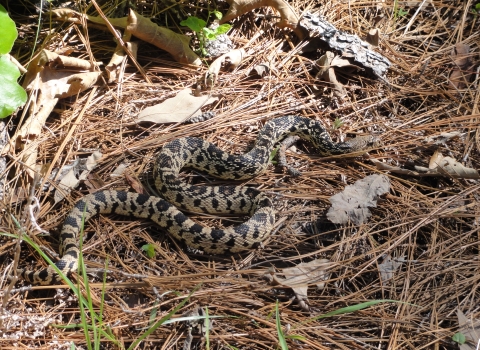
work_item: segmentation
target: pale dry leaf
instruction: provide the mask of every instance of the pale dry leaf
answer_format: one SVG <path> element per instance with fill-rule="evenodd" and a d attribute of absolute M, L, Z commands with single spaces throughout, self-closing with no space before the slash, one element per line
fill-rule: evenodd
<path fill-rule="evenodd" d="M 393 166 L 375 159 L 370 160 L 373 162 L 378 170 L 391 171 L 389 172 L 396 173 L 406 175 L 408 175 L 418 177 L 423 176 L 420 173 L 412 170 L 402 168 L 397 166 Z"/>
<path fill-rule="evenodd" d="M 158 26 L 149 19 L 130 9 L 128 17 L 116 18 L 108 18 L 108 20 L 114 27 L 123 28 L 130 32 L 131 34 L 140 39 L 156 46 L 168 52 L 173 56 L 175 60 L 181 63 L 190 64 L 198 66 L 202 65 L 200 58 L 192 51 L 189 45 L 190 38 L 184 35 L 176 33 L 165 27 Z M 84 20 L 87 20 L 97 24 L 105 25 L 105 21 L 102 17 L 98 17 L 86 15 L 80 13 L 72 10 L 63 8 L 51 11 L 53 18 L 57 20 L 62 20 L 81 25 Z"/>
<path fill-rule="evenodd" d="M 60 180 L 60 181 L 54 195 L 55 204 L 64 199 L 67 194 L 73 189 L 77 187 L 80 182 L 86 180 L 88 174 L 98 165 L 98 161 L 104 156 L 99 151 L 95 151 L 88 158 L 84 159 L 78 159 L 73 162 L 73 164 L 67 165 L 60 169 L 60 175 L 56 178 Z M 51 178 L 55 178 L 57 171 L 52 172 Z"/>
<path fill-rule="evenodd" d="M 453 88 L 460 89 L 466 88 L 469 81 L 474 71 L 469 69 L 471 65 L 470 50 L 470 46 L 466 44 L 461 43 L 457 43 L 454 48 L 452 54 L 453 59 L 454 57 L 454 66 L 451 74 L 449 78 L 450 82 Z M 470 74 L 469 71 L 473 71 Z"/>
<path fill-rule="evenodd" d="M 392 278 L 393 278 L 395 273 L 398 269 L 405 261 L 405 257 L 396 258 L 394 259 L 389 255 L 387 255 L 387 256 L 381 264 L 379 264 L 379 269 L 382 282 L 385 282 Z"/>
<path fill-rule="evenodd" d="M 221 68 L 224 67 L 228 67 L 228 69 L 233 69 L 237 67 L 243 60 L 247 56 L 245 50 L 242 48 L 240 49 L 233 50 L 217 58 L 210 66 L 208 70 L 205 74 L 204 82 L 206 86 L 213 86 L 216 81 Z"/>
<path fill-rule="evenodd" d="M 461 163 L 450 157 L 444 157 L 440 152 L 436 151 L 430 160 L 429 165 L 429 171 L 437 173 L 440 175 L 445 175 L 449 176 L 453 178 L 460 178 L 477 179 L 479 178 L 479 174 L 477 170 L 472 168 L 468 168 L 462 165 Z"/>
<path fill-rule="evenodd" d="M 264 77 L 270 74 L 271 70 L 271 67 L 269 62 L 263 62 L 265 63 L 261 63 L 252 68 L 252 70 L 248 74 L 252 76 L 257 75 L 261 77 Z"/>
<path fill-rule="evenodd" d="M 36 138 L 42 131 L 48 117 L 59 100 L 60 99 L 76 95 L 88 89 L 95 84 L 102 72 L 92 71 L 83 71 L 96 68 L 90 62 L 85 60 L 63 56 L 46 50 L 42 50 L 29 66 L 23 85 L 29 95 L 29 116 L 12 137 L 12 141 L 15 145 L 16 150 L 25 150 L 22 156 L 22 160 L 26 165 L 27 169 L 33 169 L 36 162 L 37 152 Z M 34 175 L 30 170 L 27 170 L 27 174 Z"/>
<path fill-rule="evenodd" d="M 459 131 L 453 131 L 451 132 L 443 132 L 439 134 L 441 135 L 434 135 L 426 138 L 425 141 L 427 143 L 432 143 L 438 145 L 442 145 L 446 144 L 447 141 L 454 138 L 462 137 L 466 134 Z"/>
<path fill-rule="evenodd" d="M 458 344 L 460 349 L 461 350 L 476 350 L 480 344 L 480 320 L 476 320 L 471 318 L 466 317 L 464 313 L 459 309 L 457 309 L 457 314 L 459 326 L 459 332 L 465 336 L 467 343 L 462 344 Z"/>
<path fill-rule="evenodd" d="M 73 167 L 62 177 L 62 178 L 59 184 L 58 183 L 58 188 L 55 190 L 54 197 L 55 204 L 59 202 L 65 198 L 65 197 L 71 190 L 72 189 L 76 188 L 80 181 L 75 174 Z"/>
<path fill-rule="evenodd" d="M 128 164 L 124 163 L 120 163 L 110 175 L 111 178 L 117 178 L 123 176 L 123 173 L 124 175 L 126 169 L 128 168 Z"/>
<path fill-rule="evenodd" d="M 331 222 L 339 224 L 345 224 L 350 221 L 357 225 L 364 223 L 371 215 L 368 207 L 376 207 L 377 200 L 380 196 L 389 191 L 390 187 L 390 182 L 388 176 L 374 174 L 357 181 L 352 185 L 348 185 L 342 192 L 335 195 L 330 198 L 331 206 L 326 216 Z"/>
<path fill-rule="evenodd" d="M 299 24 L 299 17 L 291 6 L 285 0 L 225 0 L 230 6 L 228 11 L 225 16 L 221 19 L 220 24 L 227 22 L 252 10 L 265 6 L 269 6 L 275 9 L 279 12 L 281 19 L 276 25 L 281 28 L 287 27 L 293 30 L 301 40 L 307 36 L 307 32 Z"/>
<path fill-rule="evenodd" d="M 150 122 L 159 124 L 162 123 L 175 123 L 182 122 L 190 118 L 201 114 L 201 107 L 208 105 L 218 100 L 217 96 L 202 95 L 200 96 L 193 96 L 191 88 L 186 88 L 188 89 L 181 90 L 175 97 L 168 99 L 161 103 L 153 106 L 148 107 L 139 113 L 136 122 Z"/>
<path fill-rule="evenodd" d="M 361 68 L 353 64 L 348 60 L 335 55 L 333 52 L 328 51 L 316 61 L 316 65 L 320 68 L 315 78 L 330 83 L 332 89 L 337 97 L 344 98 L 347 94 L 345 87 L 337 80 L 336 75 L 334 67 L 341 69 L 347 74 L 355 70 L 362 69 Z"/>
<path fill-rule="evenodd" d="M 85 170 L 90 171 L 94 169 L 96 167 L 103 156 L 103 154 L 102 153 L 98 151 L 94 151 L 89 157 L 87 157 L 85 164 Z"/>
<path fill-rule="evenodd" d="M 119 42 L 110 61 L 105 67 L 105 71 L 107 75 L 109 84 L 116 81 L 120 75 L 120 68 L 125 66 L 126 61 L 128 57 L 122 45 Z M 137 58 L 138 46 L 138 42 L 125 42 L 125 43 L 135 59 Z"/>
<path fill-rule="evenodd" d="M 435 153 L 430 160 L 431 164 L 429 168 L 420 166 L 413 166 L 414 170 L 406 169 L 397 166 L 393 166 L 376 160 L 371 160 L 375 165 L 378 170 L 391 171 L 389 172 L 417 177 L 436 177 L 441 176 L 457 178 L 479 179 L 479 175 L 478 170 L 471 168 L 464 167 L 462 164 L 450 157 L 444 157 Z"/>
<path fill-rule="evenodd" d="M 323 289 L 325 285 L 324 281 L 329 278 L 328 268 L 330 268 L 332 264 L 328 259 L 316 259 L 307 263 L 301 263 L 293 267 L 283 269 L 282 273 L 286 278 L 281 278 L 277 276 L 273 276 L 275 283 L 291 288 L 294 292 L 303 310 L 308 310 L 308 298 L 307 294 L 309 285 L 316 285 L 317 289 L 319 290 Z"/>

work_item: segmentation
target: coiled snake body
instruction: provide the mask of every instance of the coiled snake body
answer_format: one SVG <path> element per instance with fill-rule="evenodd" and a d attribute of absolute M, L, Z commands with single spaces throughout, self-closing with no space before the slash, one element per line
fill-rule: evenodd
<path fill-rule="evenodd" d="M 233 186 L 214 186 L 210 187 L 189 185 L 178 180 L 179 171 L 185 167 L 195 168 L 222 179 L 240 180 L 251 178 L 261 173 L 267 168 L 270 156 L 275 144 L 289 135 L 297 135 L 313 143 L 322 155 L 341 154 L 376 146 L 378 140 L 371 136 L 359 137 L 346 142 L 334 143 L 328 133 L 320 122 L 307 118 L 296 116 L 285 116 L 268 121 L 260 132 L 253 148 L 247 153 L 240 155 L 228 154 L 212 144 L 201 139 L 188 137 L 175 140 L 165 145 L 158 156 L 154 169 L 155 185 L 163 198 L 130 192 L 110 190 L 87 195 L 78 201 L 65 220 L 60 234 L 60 253 L 62 257 L 55 265 L 65 274 L 77 270 L 79 253 L 78 242 L 83 216 L 86 223 L 93 215 L 113 213 L 141 218 L 148 218 L 164 228 L 178 240 L 192 247 L 214 254 L 237 252 L 257 247 L 272 231 L 275 219 L 275 213 L 269 198 L 256 188 Z M 251 215 L 250 219 L 240 225 L 219 229 L 202 226 L 185 216 L 178 208 L 194 212 L 244 214 Z M 39 271 L 17 270 L 17 275 L 34 284 L 50 284 L 59 280 L 59 276 L 51 266 Z"/>

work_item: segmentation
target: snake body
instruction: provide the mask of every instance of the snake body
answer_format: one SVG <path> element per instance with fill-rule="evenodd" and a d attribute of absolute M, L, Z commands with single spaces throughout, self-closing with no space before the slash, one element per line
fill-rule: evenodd
<path fill-rule="evenodd" d="M 148 218 L 169 232 L 173 237 L 189 246 L 213 254 L 222 254 L 230 252 L 237 252 L 258 247 L 273 230 L 275 219 L 275 213 L 270 199 L 260 191 L 252 187 L 230 186 L 196 186 L 187 184 L 178 180 L 181 169 L 187 167 L 203 171 L 221 179 L 234 180 L 250 179 L 266 170 L 274 145 L 289 135 L 297 135 L 313 144 L 321 155 L 343 154 L 372 147 L 378 145 L 378 139 L 372 136 L 362 136 L 346 142 L 335 143 L 321 123 L 312 119 L 296 116 L 283 116 L 267 122 L 259 133 L 254 147 L 247 153 L 238 155 L 226 153 L 213 144 L 201 139 L 191 137 L 176 139 L 165 145 L 157 157 L 154 169 L 155 184 L 160 194 L 164 198 L 124 191 L 107 190 L 90 194 L 80 199 L 65 219 L 60 236 L 60 253 L 62 257 L 55 265 L 65 274 L 77 270 L 79 253 L 79 234 L 82 224 L 82 218 L 86 223 L 93 215 L 113 213 L 140 218 Z M 212 213 L 247 214 L 251 216 L 249 220 L 239 225 L 220 229 L 216 229 L 200 225 L 183 214 L 179 209 L 195 212 Z M 17 274 L 30 283 L 39 284 L 50 284 L 59 280 L 58 273 L 51 266 L 39 271 L 17 270 Z"/>

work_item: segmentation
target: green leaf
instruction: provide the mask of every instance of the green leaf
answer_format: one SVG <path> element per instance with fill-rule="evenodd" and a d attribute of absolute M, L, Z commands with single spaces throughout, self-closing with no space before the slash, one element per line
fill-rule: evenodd
<path fill-rule="evenodd" d="M 279 342 L 282 350 L 288 350 L 288 346 L 286 342 L 285 336 L 282 329 L 279 313 L 278 300 L 276 300 L 275 314 L 276 316 L 276 325 L 278 337 Z"/>
<path fill-rule="evenodd" d="M 398 10 L 397 15 L 401 17 L 406 15 L 409 12 L 405 10 L 402 8 L 398 8 Z"/>
<path fill-rule="evenodd" d="M 192 30 L 192 31 L 197 32 L 197 33 L 202 31 L 202 29 L 206 27 L 206 22 L 198 17 L 191 16 L 179 23 L 181 24 L 179 25 L 186 26 Z"/>
<path fill-rule="evenodd" d="M 212 12 L 214 15 L 218 20 L 222 19 L 223 16 L 221 12 L 220 11 L 216 11 L 216 10 Z"/>
<path fill-rule="evenodd" d="M 17 32 L 14 21 L 10 18 L 5 8 L 0 4 L 0 34 L 1 32 L 0 41 L 0 54 L 6 54 L 10 52 L 13 46 L 13 44 L 17 37 Z"/>
<path fill-rule="evenodd" d="M 302 341 L 304 341 L 307 339 L 303 336 L 299 335 L 285 335 L 286 340 L 287 339 L 290 339 Z"/>
<path fill-rule="evenodd" d="M 307 320 L 301 323 L 306 323 L 312 321 L 318 320 L 324 318 L 342 314 L 355 312 L 366 308 L 372 306 L 382 303 L 388 303 L 390 302 L 401 303 L 401 302 L 394 300 L 387 299 L 383 300 L 375 300 L 364 302 L 359 304 L 353 305 L 335 310 L 322 315 L 316 316 Z"/>
<path fill-rule="evenodd" d="M 480 11 L 480 3 L 478 3 L 475 5 L 475 9 L 478 11 Z"/>
<path fill-rule="evenodd" d="M 216 36 L 217 36 L 216 32 L 210 29 L 205 27 L 204 29 L 203 27 L 203 32 L 205 37 L 210 40 L 215 40 Z"/>
<path fill-rule="evenodd" d="M 269 162 L 273 163 L 271 164 L 275 164 L 278 162 L 274 161 L 274 159 L 276 156 L 278 152 L 280 147 L 277 147 L 271 151 L 269 158 Z"/>
<path fill-rule="evenodd" d="M 218 35 L 227 33 L 230 30 L 231 26 L 230 24 L 223 24 L 216 28 L 216 34 Z"/>
<path fill-rule="evenodd" d="M 338 129 L 344 124 L 342 120 L 337 117 L 334 122 L 333 128 L 336 129 Z"/>
<path fill-rule="evenodd" d="M 2 82 L 0 85 L 0 118 L 5 118 L 14 112 L 17 108 L 25 103 L 27 99 L 27 95 L 24 89 L 17 83 L 20 73 L 17 67 L 11 62 L 7 56 L 0 56 L 0 81 Z"/>
<path fill-rule="evenodd" d="M 151 259 L 155 257 L 155 248 L 153 244 L 145 244 L 147 245 L 143 245 L 141 248 L 145 253 L 147 256 L 147 257 Z"/>
<path fill-rule="evenodd" d="M 459 344 L 464 344 L 466 342 L 466 338 L 465 335 L 459 332 L 453 335 L 452 340 L 458 343 Z"/>

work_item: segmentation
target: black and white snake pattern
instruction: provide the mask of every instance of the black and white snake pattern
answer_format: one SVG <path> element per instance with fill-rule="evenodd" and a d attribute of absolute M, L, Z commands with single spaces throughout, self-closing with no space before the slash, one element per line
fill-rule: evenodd
<path fill-rule="evenodd" d="M 186 167 L 204 171 L 218 178 L 230 180 L 242 180 L 251 178 L 265 171 L 275 144 L 290 135 L 296 135 L 312 143 L 321 155 L 342 154 L 378 146 L 378 138 L 371 136 L 362 136 L 345 142 L 335 143 L 320 121 L 298 116 L 283 116 L 267 122 L 259 133 L 254 147 L 247 153 L 238 155 L 226 153 L 213 144 L 198 138 L 188 137 L 174 140 L 164 146 L 158 156 L 154 168 L 155 185 L 163 199 L 159 197 L 124 191 L 106 190 L 87 195 L 78 201 L 66 218 L 60 234 L 60 259 L 55 265 L 66 274 L 77 270 L 79 254 L 79 233 L 82 227 L 82 219 L 85 223 L 94 215 L 112 213 L 140 218 L 150 219 L 170 233 L 173 237 L 191 247 L 213 254 L 222 254 L 230 252 L 237 252 L 258 247 L 272 231 L 275 221 L 275 212 L 269 198 L 256 188 L 239 186 L 197 186 L 187 184 L 179 180 L 179 172 Z M 180 209 L 192 212 L 240 214 L 250 214 L 250 219 L 242 224 L 221 229 L 210 228 L 197 223 L 185 216 Z M 17 274 L 30 283 L 39 284 L 49 284 L 59 281 L 59 276 L 51 266 L 49 267 L 39 271 L 17 270 Z"/>

